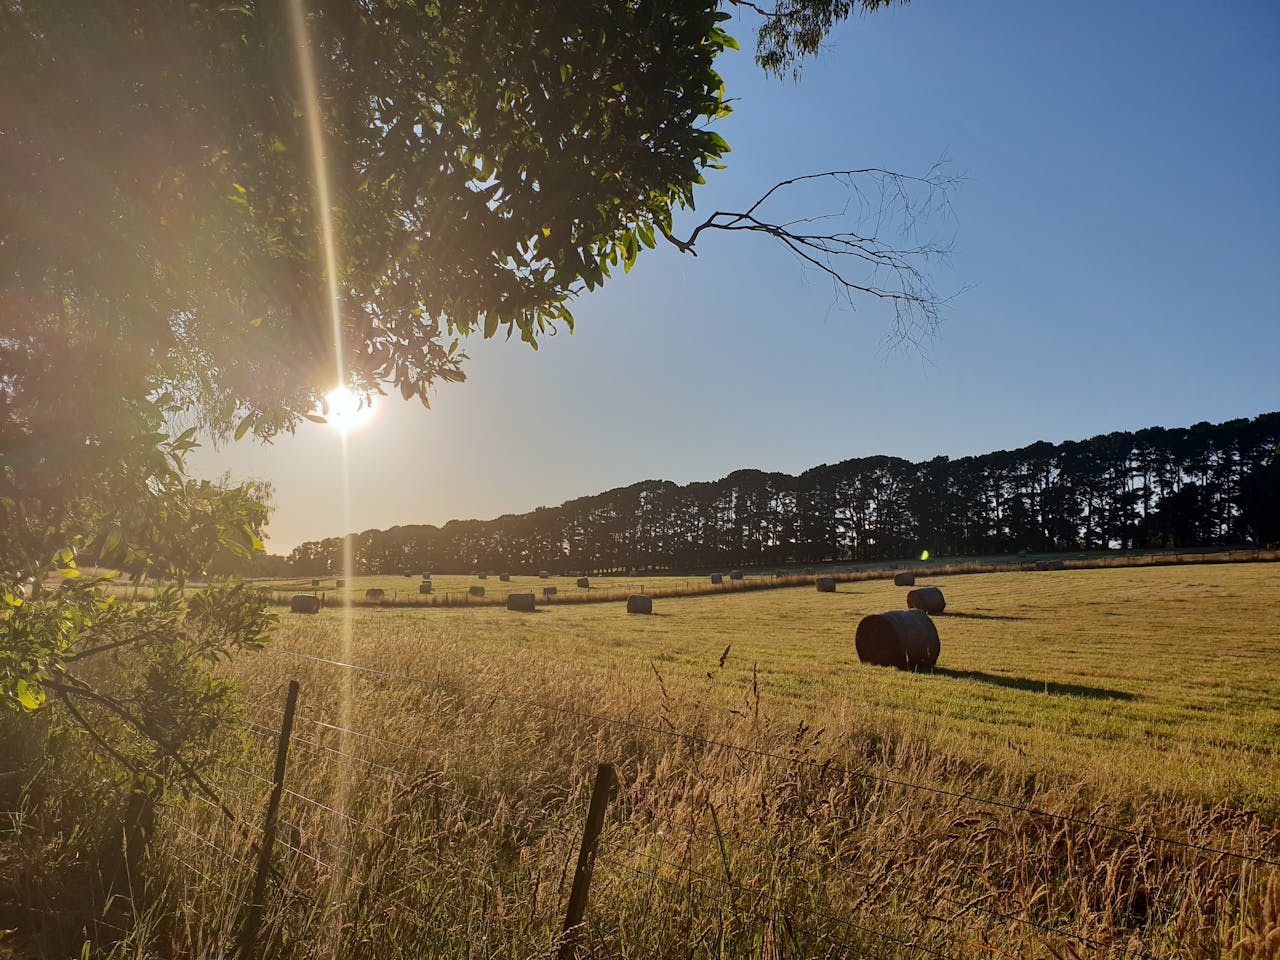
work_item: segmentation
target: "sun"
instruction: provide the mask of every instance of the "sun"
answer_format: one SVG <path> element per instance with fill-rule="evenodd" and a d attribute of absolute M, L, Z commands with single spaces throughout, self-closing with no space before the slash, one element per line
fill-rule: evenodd
<path fill-rule="evenodd" d="M 319 412 L 326 420 L 329 426 L 344 434 L 367 424 L 375 412 L 373 397 L 362 397 L 345 386 L 339 386 L 325 394 L 324 403 Z"/>

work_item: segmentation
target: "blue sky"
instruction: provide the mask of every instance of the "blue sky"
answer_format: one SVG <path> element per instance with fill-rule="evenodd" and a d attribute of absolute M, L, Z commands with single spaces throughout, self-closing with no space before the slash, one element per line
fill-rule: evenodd
<path fill-rule="evenodd" d="M 353 530 L 518 512 L 644 479 L 711 480 L 743 467 L 797 472 L 817 464 L 882 453 L 915 459 L 975 453 L 1126 429 L 1246 416 L 1280 408 L 1280 3 L 968 3 L 916 0 L 908 6 L 856 19 L 840 28 L 797 83 L 763 76 L 750 60 L 750 20 L 728 24 L 746 49 L 720 63 L 736 113 L 716 127 L 732 146 L 728 169 L 710 178 L 687 225 L 714 209 L 740 209 L 779 179 L 829 169 L 876 166 L 917 174 L 944 156 L 965 181 L 952 193 L 953 217 L 934 221 L 926 236 L 955 241 L 952 258 L 932 275 L 939 292 L 963 291 L 946 307 L 943 327 L 919 348 L 885 346 L 892 315 L 874 301 L 840 306 L 829 283 L 764 238 L 709 234 L 697 259 L 666 248 L 644 254 L 633 271 L 577 302 L 578 331 L 548 340 L 537 354 L 518 342 L 472 342 L 468 382 L 436 390 L 431 411 L 387 397 L 370 425 L 351 435 Z M 338 439 L 329 428 L 309 425 L 268 447 L 245 442 L 197 451 L 196 472 L 267 479 L 277 491 L 268 549 L 283 553 L 300 541 L 343 533 Z"/>

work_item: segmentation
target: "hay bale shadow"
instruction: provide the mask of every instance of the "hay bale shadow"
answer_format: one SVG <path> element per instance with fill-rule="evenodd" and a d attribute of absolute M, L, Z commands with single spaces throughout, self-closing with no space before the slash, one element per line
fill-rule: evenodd
<path fill-rule="evenodd" d="M 959 670 L 935 666 L 932 673 L 956 679 L 972 680 L 1006 688 L 1031 692 L 1096 699 L 1131 701 L 1138 699 L 1135 694 L 1107 688 L 1068 683 L 1048 682 L 1031 678 L 996 675 L 980 671 Z"/>

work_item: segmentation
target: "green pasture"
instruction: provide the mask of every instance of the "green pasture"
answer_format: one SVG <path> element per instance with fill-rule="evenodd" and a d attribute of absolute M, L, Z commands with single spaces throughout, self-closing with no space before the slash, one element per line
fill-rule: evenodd
<path fill-rule="evenodd" d="M 515 690 L 535 700 L 573 694 L 616 716 L 659 710 L 712 729 L 749 710 L 781 724 L 805 724 L 830 739 L 873 733 L 921 741 L 974 762 L 1120 797 L 1143 792 L 1280 811 L 1280 565 L 1263 563 L 964 575 L 935 578 L 947 597 L 947 612 L 935 618 L 943 649 L 935 671 L 917 674 L 859 664 L 852 640 L 861 616 L 903 606 L 906 590 L 881 580 L 839 584 L 833 595 L 808 587 L 658 600 L 652 616 L 628 615 L 622 603 L 551 606 L 523 615 L 497 607 L 352 609 L 350 639 L 344 640 L 342 611 L 329 609 L 317 616 L 285 614 L 272 650 L 244 659 L 238 668 L 258 678 L 276 671 L 280 681 L 301 666 L 286 650 L 314 653 L 420 677 L 448 674 L 480 689 Z M 550 584 L 572 591 L 572 580 L 513 577 L 509 584 L 484 581 L 492 590 L 529 590 Z M 388 591 L 416 586 L 417 578 L 365 577 L 352 582 L 353 595 L 373 585 Z M 477 580 L 441 577 L 436 589 L 461 589 Z"/>

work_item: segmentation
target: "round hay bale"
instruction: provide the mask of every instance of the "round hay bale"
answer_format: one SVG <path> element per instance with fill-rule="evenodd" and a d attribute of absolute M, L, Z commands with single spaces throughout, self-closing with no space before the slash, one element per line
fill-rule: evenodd
<path fill-rule="evenodd" d="M 652 614 L 653 610 L 652 597 L 646 594 L 631 594 L 627 600 L 627 612 L 638 614 Z"/>
<path fill-rule="evenodd" d="M 419 584 L 419 594 L 429 594 L 433 592 L 433 585 L 431 581 L 427 580 Z"/>
<path fill-rule="evenodd" d="M 865 617 L 858 625 L 855 637 L 856 650 L 861 661 L 881 666 L 893 666 L 903 669 L 915 667 L 932 667 L 937 661 L 940 651 L 940 641 L 936 626 L 927 614 L 920 610 L 896 610 Z"/>
<path fill-rule="evenodd" d="M 470 596 L 481 597 L 485 596 L 485 588 L 482 586 L 470 586 L 468 592 Z"/>
<path fill-rule="evenodd" d="M 424 580 L 429 580 L 433 577 L 430 571 L 426 571 L 421 574 L 421 578 Z"/>
<path fill-rule="evenodd" d="M 311 579 L 311 588 L 318 588 L 320 585 L 320 580 L 316 579 Z"/>
<path fill-rule="evenodd" d="M 836 582 L 834 577 L 818 577 L 816 581 L 816 589 L 820 592 L 836 592 Z"/>
<path fill-rule="evenodd" d="M 923 611 L 929 614 L 934 614 L 943 612 L 945 608 L 945 599 L 941 590 L 936 587 L 922 587 L 909 591 L 907 598 L 907 607 Z"/>
<path fill-rule="evenodd" d="M 582 588 L 590 588 L 590 581 L 588 577 L 578 577 L 576 583 L 577 587 Z"/>
<path fill-rule="evenodd" d="M 1035 561 L 1034 568 L 1035 572 L 1043 572 L 1049 570 L 1049 561 L 1043 560 Z"/>
<path fill-rule="evenodd" d="M 336 588 L 344 588 L 346 584 L 345 579 L 339 577 L 336 581 Z"/>
<path fill-rule="evenodd" d="M 315 614 L 320 612 L 321 606 L 321 602 L 319 597 L 313 595 L 303 594 L 296 594 L 291 598 L 290 609 L 292 613 Z"/>
<path fill-rule="evenodd" d="M 743 570 L 732 570 L 729 575 L 731 581 L 740 581 L 744 579 Z"/>
<path fill-rule="evenodd" d="M 894 577 L 894 585 L 899 587 L 915 585 L 915 577 L 913 573 L 909 572 L 899 572 Z"/>
<path fill-rule="evenodd" d="M 267 586 L 260 586 L 257 591 L 259 595 L 266 596 L 273 596 L 275 592 L 274 588 Z"/>
<path fill-rule="evenodd" d="M 710 579 L 711 584 L 716 585 L 723 585 L 723 574 L 711 574 Z"/>
<path fill-rule="evenodd" d="M 371 588 L 366 590 L 364 596 L 366 601 L 379 601 L 385 598 L 385 591 L 379 588 Z"/>
<path fill-rule="evenodd" d="M 485 580 L 489 577 L 487 573 L 482 572 L 478 574 L 478 579 Z"/>
<path fill-rule="evenodd" d="M 507 600 L 507 608 L 509 611 L 526 612 L 533 612 L 535 609 L 535 597 L 532 592 L 522 593 L 517 593 L 513 592 L 508 595 Z"/>
<path fill-rule="evenodd" d="M 1057 571 L 1065 570 L 1065 561 L 1059 559 L 1048 561 L 1048 570 Z"/>
<path fill-rule="evenodd" d="M 538 574 L 539 578 L 546 579 L 550 577 L 549 571 L 541 570 Z"/>
<path fill-rule="evenodd" d="M 504 573 L 499 575 L 500 582 L 510 582 L 511 577 L 509 573 Z"/>
<path fill-rule="evenodd" d="M 545 586 L 542 591 L 544 597 L 548 597 L 556 595 L 558 591 L 558 588 L 554 586 Z"/>

